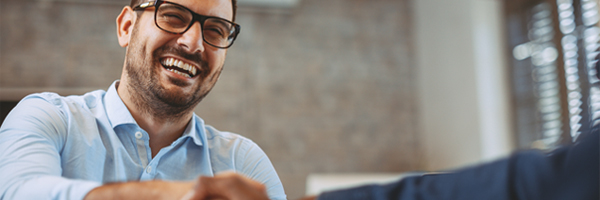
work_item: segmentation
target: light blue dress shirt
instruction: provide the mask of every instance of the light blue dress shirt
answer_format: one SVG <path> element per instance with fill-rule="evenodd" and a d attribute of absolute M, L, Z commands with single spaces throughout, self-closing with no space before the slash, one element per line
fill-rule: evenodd
<path fill-rule="evenodd" d="M 166 180 L 195 180 L 199 175 L 210 176 L 225 171 L 233 171 L 247 176 L 266 185 L 270 199 L 286 199 L 283 187 L 275 170 L 267 156 L 254 142 L 237 134 L 219 131 L 212 127 L 204 124 L 203 120 L 194 114 L 182 136 L 162 150 L 152 159 L 148 133 L 139 127 L 118 95 L 115 81 L 106 92 L 101 90 L 95 91 L 79 96 L 62 97 L 54 93 L 41 93 L 27 96 L 11 111 L 0 128 L 0 199 L 8 200 L 13 199 L 83 199 L 88 192 L 104 183 L 130 181 L 140 181 L 157 179 Z"/>

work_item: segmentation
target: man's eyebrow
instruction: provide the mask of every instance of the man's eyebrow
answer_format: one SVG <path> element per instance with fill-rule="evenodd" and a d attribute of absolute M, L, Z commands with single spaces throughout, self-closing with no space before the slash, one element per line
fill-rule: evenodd
<path fill-rule="evenodd" d="M 232 24 L 225 21 L 223 21 L 225 20 L 219 17 L 211 17 L 213 18 L 220 19 L 212 21 L 220 24 L 228 28 L 231 28 L 232 26 Z"/>
<path fill-rule="evenodd" d="M 187 11 L 189 12 L 196 13 L 192 11 L 187 8 L 186 8 L 182 6 L 170 4 L 168 4 L 163 7 L 170 9 L 175 8 L 181 11 Z"/>

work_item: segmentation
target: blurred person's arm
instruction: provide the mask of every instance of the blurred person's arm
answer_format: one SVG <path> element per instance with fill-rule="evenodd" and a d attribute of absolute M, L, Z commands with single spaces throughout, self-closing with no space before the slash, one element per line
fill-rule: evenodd
<path fill-rule="evenodd" d="M 315 199 L 322 200 L 371 200 L 400 200 L 419 199 L 423 200 L 456 199 L 477 199 L 496 200 L 519 199 L 538 200 L 599 199 L 599 182 L 600 178 L 599 171 L 599 136 L 598 126 L 591 133 L 581 136 L 583 140 L 573 145 L 560 148 L 548 154 L 533 150 L 519 152 L 508 158 L 479 166 L 467 168 L 453 173 L 407 177 L 395 183 L 384 185 L 370 185 L 354 188 L 322 193 Z"/>

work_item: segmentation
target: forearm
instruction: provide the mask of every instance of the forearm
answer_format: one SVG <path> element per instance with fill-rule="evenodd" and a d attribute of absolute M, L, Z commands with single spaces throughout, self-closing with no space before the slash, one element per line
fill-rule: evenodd
<path fill-rule="evenodd" d="M 103 185 L 92 190 L 85 196 L 84 200 L 98 200 L 111 199 L 115 200 L 128 199 L 132 199 L 167 200 L 180 199 L 193 188 L 194 184 L 193 182 L 180 182 L 160 181 L 156 180 L 154 181 L 134 182 L 112 183 Z"/>
<path fill-rule="evenodd" d="M 132 182 L 108 184 L 94 189 L 84 198 L 85 200 L 106 199 L 163 199 L 174 200 L 213 199 L 246 200 L 268 200 L 265 186 L 260 183 L 238 174 L 231 172 L 219 174 L 213 177 L 200 177 L 194 182 L 170 182 L 160 181 Z"/>
<path fill-rule="evenodd" d="M 483 199 L 490 200 L 523 199 L 561 200 L 566 199 L 598 199 L 599 175 L 599 149 L 598 144 L 599 138 L 597 129 L 576 145 L 560 148 L 547 155 L 537 151 L 525 151 L 514 154 L 511 157 L 482 165 L 463 169 L 452 173 L 414 177 L 409 177 L 394 183 L 383 185 L 371 185 L 323 193 L 319 195 L 318 200 L 351 200 L 355 199 L 388 200 L 420 199 L 425 200 L 450 199 Z"/>

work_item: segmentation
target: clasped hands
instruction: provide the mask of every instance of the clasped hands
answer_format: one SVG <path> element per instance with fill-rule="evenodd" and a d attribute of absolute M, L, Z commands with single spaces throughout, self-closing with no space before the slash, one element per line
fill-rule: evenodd
<path fill-rule="evenodd" d="M 239 174 L 232 172 L 227 172 L 218 174 L 213 177 L 200 177 L 197 179 L 193 188 L 180 199 L 182 200 L 211 200 L 215 199 L 224 200 L 269 200 L 266 189 L 264 185 Z M 306 197 L 301 200 L 315 200 L 317 197 Z"/>
<path fill-rule="evenodd" d="M 218 174 L 213 177 L 208 177 L 202 176 L 197 178 L 192 189 L 183 196 L 180 200 L 209 200 L 213 199 L 234 200 L 269 200 L 266 189 L 264 185 L 248 178 L 242 175 L 237 174 L 233 172 L 227 172 Z"/>

